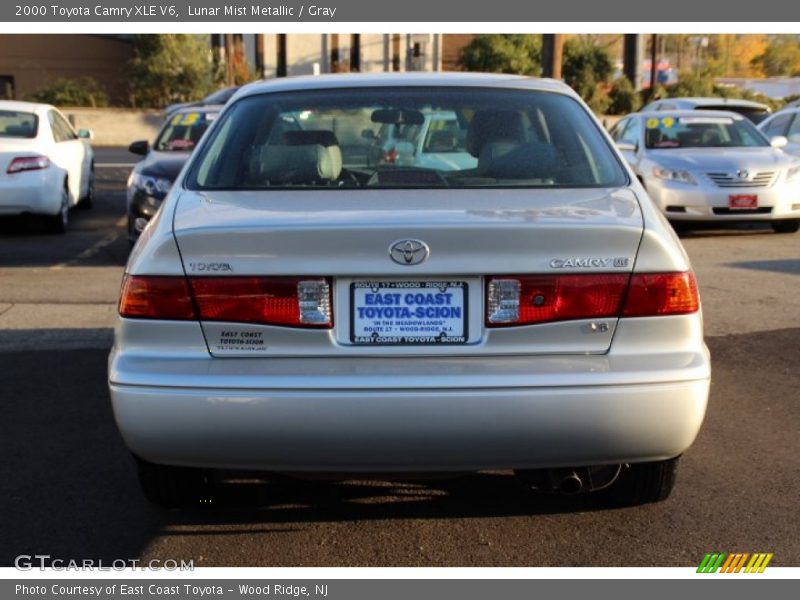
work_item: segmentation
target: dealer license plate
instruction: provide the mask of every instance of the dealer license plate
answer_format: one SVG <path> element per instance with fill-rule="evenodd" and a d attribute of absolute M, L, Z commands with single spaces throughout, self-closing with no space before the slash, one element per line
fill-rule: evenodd
<path fill-rule="evenodd" d="M 365 281 L 351 283 L 351 341 L 355 344 L 407 345 L 434 344 L 458 344 L 467 342 L 467 313 L 468 285 L 461 281 Z"/>
<path fill-rule="evenodd" d="M 729 196 L 729 209 L 734 210 L 742 210 L 758 208 L 758 196 L 755 194 L 733 194 Z"/>

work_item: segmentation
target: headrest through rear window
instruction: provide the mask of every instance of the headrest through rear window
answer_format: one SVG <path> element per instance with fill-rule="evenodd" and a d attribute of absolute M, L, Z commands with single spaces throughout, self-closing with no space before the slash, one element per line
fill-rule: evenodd
<path fill-rule="evenodd" d="M 272 185 L 313 185 L 328 182 L 338 179 L 342 168 L 342 161 L 341 152 L 338 146 L 326 147 L 319 144 L 304 144 L 300 145 L 268 145 L 263 147 L 259 153 L 255 171 L 252 175 L 255 179 L 266 180 Z"/>
<path fill-rule="evenodd" d="M 485 109 L 476 112 L 469 126 L 466 143 L 467 150 L 473 157 L 479 157 L 483 148 L 486 144 L 499 142 L 517 144 L 526 143 L 526 129 L 521 113 L 509 110 Z"/>

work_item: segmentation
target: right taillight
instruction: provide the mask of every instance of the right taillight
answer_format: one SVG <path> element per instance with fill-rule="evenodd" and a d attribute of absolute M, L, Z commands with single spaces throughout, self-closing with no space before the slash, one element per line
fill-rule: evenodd
<path fill-rule="evenodd" d="M 694 313 L 699 309 L 699 300 L 695 278 L 692 272 L 629 274 L 622 273 L 553 275 L 506 275 L 489 277 L 487 281 L 485 325 L 490 328 L 519 326 L 559 321 L 601 318 L 660 316 Z"/>
<path fill-rule="evenodd" d="M 50 162 L 48 157 L 40 155 L 32 155 L 30 156 L 20 156 L 16 157 L 12 160 L 7 168 L 7 173 L 10 174 L 26 171 L 45 169 L 49 167 Z"/>
<path fill-rule="evenodd" d="M 636 317 L 689 314 L 699 310 L 700 304 L 695 275 L 690 271 L 684 272 L 632 274 L 629 289 L 622 313 L 622 317 Z"/>

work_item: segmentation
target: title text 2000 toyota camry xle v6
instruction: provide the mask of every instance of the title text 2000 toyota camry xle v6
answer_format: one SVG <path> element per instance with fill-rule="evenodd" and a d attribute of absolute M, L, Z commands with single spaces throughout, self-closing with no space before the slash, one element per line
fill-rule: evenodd
<path fill-rule="evenodd" d="M 211 127 L 130 256 L 121 292 L 119 324 L 108 367 L 115 420 L 138 463 L 143 490 L 152 501 L 174 506 L 213 496 L 219 469 L 308 474 L 446 473 L 513 469 L 535 488 L 572 492 L 601 490 L 628 504 L 665 499 L 672 488 L 679 456 L 694 442 L 705 413 L 711 375 L 695 279 L 681 245 L 586 106 L 562 83 L 506 76 L 407 74 L 297 78 L 250 85 L 239 92 Z M 384 124 L 414 123 L 431 111 L 455 113 L 474 167 L 449 170 L 387 164 L 368 166 L 365 145 Z"/>

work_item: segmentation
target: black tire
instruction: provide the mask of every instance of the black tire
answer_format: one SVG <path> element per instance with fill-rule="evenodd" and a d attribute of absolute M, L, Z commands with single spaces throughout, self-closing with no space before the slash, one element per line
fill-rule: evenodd
<path fill-rule="evenodd" d="M 148 462 L 136 457 L 139 482 L 144 496 L 152 503 L 163 508 L 181 508 L 198 506 L 200 507 L 213 505 L 213 494 L 214 488 L 211 480 L 210 473 L 207 469 L 161 465 Z"/>
<path fill-rule="evenodd" d="M 89 210 L 93 208 L 95 181 L 95 170 L 94 163 L 91 164 L 89 175 L 89 180 L 87 194 L 78 202 L 78 207 L 83 210 Z"/>
<path fill-rule="evenodd" d="M 663 461 L 625 465 L 619 478 L 607 491 L 607 495 L 612 502 L 627 506 L 631 506 L 659 502 L 668 498 L 674 486 L 676 480 L 679 457 Z"/>
<path fill-rule="evenodd" d="M 776 220 L 771 223 L 773 229 L 776 233 L 783 234 L 787 234 L 796 233 L 800 228 L 800 220 L 788 219 L 784 220 Z"/>
<path fill-rule="evenodd" d="M 66 181 L 62 193 L 61 206 L 59 212 L 55 215 L 45 217 L 45 223 L 47 232 L 53 234 L 63 234 L 67 231 L 69 216 L 69 193 Z"/>

